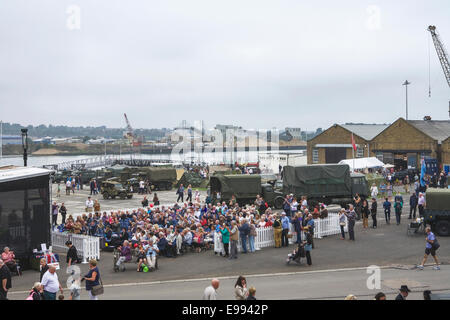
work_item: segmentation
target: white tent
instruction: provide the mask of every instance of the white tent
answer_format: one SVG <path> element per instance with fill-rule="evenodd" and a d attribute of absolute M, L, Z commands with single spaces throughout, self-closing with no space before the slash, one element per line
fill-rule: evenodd
<path fill-rule="evenodd" d="M 348 159 L 342 160 L 338 163 L 341 164 L 345 164 L 349 165 L 351 170 L 355 170 L 369 168 L 374 168 L 383 167 L 384 163 L 379 160 L 375 157 L 370 157 L 368 158 L 362 158 Z"/>

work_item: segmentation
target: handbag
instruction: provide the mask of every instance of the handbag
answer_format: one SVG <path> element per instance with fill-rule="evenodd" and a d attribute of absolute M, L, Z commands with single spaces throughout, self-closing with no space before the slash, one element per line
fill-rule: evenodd
<path fill-rule="evenodd" d="M 94 296 L 96 296 L 100 295 L 104 293 L 104 289 L 101 278 L 99 276 L 100 283 L 99 285 L 93 286 L 91 290 L 91 294 Z"/>
<path fill-rule="evenodd" d="M 437 240 L 438 239 L 435 239 L 432 245 L 432 249 L 434 250 L 438 250 L 440 246 L 440 245 Z"/>

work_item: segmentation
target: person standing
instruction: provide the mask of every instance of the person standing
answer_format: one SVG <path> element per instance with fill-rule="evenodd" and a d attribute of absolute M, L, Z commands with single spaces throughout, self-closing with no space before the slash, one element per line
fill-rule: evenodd
<path fill-rule="evenodd" d="M 294 225 L 294 229 L 296 233 L 297 238 L 296 240 L 296 244 L 301 244 L 302 219 L 301 215 L 302 214 L 297 212 L 292 218 L 292 224 Z"/>
<path fill-rule="evenodd" d="M 419 195 L 418 202 L 419 216 L 422 218 L 424 215 L 425 203 L 426 203 L 425 199 L 424 194 L 420 192 Z"/>
<path fill-rule="evenodd" d="M 40 282 L 42 282 L 42 279 L 45 273 L 48 271 L 49 267 L 47 264 L 47 262 L 46 258 L 41 258 L 40 261 Z"/>
<path fill-rule="evenodd" d="M 345 240 L 345 231 L 344 229 L 346 225 L 346 212 L 344 208 L 342 208 L 339 213 L 339 221 L 341 233 L 341 240 Z"/>
<path fill-rule="evenodd" d="M 378 194 L 378 189 L 375 183 L 373 183 L 371 189 L 371 194 L 372 198 L 377 198 Z"/>
<path fill-rule="evenodd" d="M 391 204 L 388 197 L 387 198 L 386 196 L 385 201 L 383 204 L 384 211 L 386 223 L 389 224 L 390 224 L 390 220 Z"/>
<path fill-rule="evenodd" d="M 86 201 L 85 206 L 86 204 L 86 212 L 93 212 L 94 203 L 91 198 L 90 195 Z"/>
<path fill-rule="evenodd" d="M 289 226 L 289 218 L 287 217 L 285 212 L 284 211 L 281 213 L 282 217 L 281 222 L 282 226 L 281 243 L 282 247 L 288 247 L 289 241 L 288 236 L 290 224 Z"/>
<path fill-rule="evenodd" d="M 178 187 L 176 194 L 178 195 L 177 202 L 176 200 L 177 204 L 181 198 L 181 202 L 184 202 L 183 197 L 184 199 L 184 189 L 183 184 L 180 184 L 179 189 Z"/>
<path fill-rule="evenodd" d="M 68 178 L 66 182 L 66 195 L 70 195 L 70 193 L 72 185 L 70 179 Z"/>
<path fill-rule="evenodd" d="M 52 207 L 52 227 L 57 225 L 57 221 L 58 211 L 59 207 L 56 202 L 53 202 Z"/>
<path fill-rule="evenodd" d="M 225 254 L 224 257 L 229 257 L 229 252 L 230 252 L 229 248 L 230 236 L 230 230 L 228 226 L 227 227 L 225 223 L 223 223 L 222 228 L 221 226 L 220 231 L 222 235 L 222 240 Z"/>
<path fill-rule="evenodd" d="M 230 249 L 230 258 L 228 259 L 237 259 L 237 246 L 239 238 L 239 232 L 236 221 L 234 219 L 231 223 L 232 227 L 230 231 L 231 248 Z"/>
<path fill-rule="evenodd" d="M 248 223 L 246 218 L 244 218 L 241 223 L 241 226 L 237 229 L 239 229 L 239 235 L 241 242 L 242 253 L 247 253 L 247 241 L 250 231 L 250 227 Z"/>
<path fill-rule="evenodd" d="M 373 228 L 377 228 L 377 201 L 375 197 L 372 198 L 371 209 L 371 215 L 373 223 L 372 229 Z"/>
<path fill-rule="evenodd" d="M 63 293 L 63 289 L 59 282 L 58 277 L 56 273 L 56 268 L 53 266 L 49 266 L 48 270 L 44 275 L 41 282 L 42 285 L 44 290 L 44 299 L 47 300 L 56 300 L 56 295 L 59 289 L 62 295 Z"/>
<path fill-rule="evenodd" d="M 305 235 L 306 239 L 304 249 L 305 249 L 305 253 L 308 265 L 311 266 L 312 264 L 311 252 L 313 248 L 313 233 L 312 235 L 310 226 L 306 226 L 304 229 L 305 231 Z"/>
<path fill-rule="evenodd" d="M 246 278 L 242 276 L 239 276 L 236 283 L 234 287 L 235 295 L 236 300 L 246 300 L 248 296 L 248 291 L 247 287 Z"/>
<path fill-rule="evenodd" d="M 145 188 L 145 182 L 141 179 L 139 182 L 139 194 L 144 194 Z"/>
<path fill-rule="evenodd" d="M 402 209 L 402 202 L 396 197 L 396 199 L 394 205 L 395 213 L 396 217 L 396 221 L 397 225 L 400 225 Z"/>
<path fill-rule="evenodd" d="M 8 267 L 4 262 L 4 261 L 0 259 L 0 300 L 8 300 L 7 298 L 8 290 L 12 287 L 11 274 Z"/>
<path fill-rule="evenodd" d="M 276 214 L 275 220 L 273 223 L 274 234 L 275 248 L 281 248 L 282 242 L 281 244 L 282 230 L 282 224 L 278 214 Z"/>
<path fill-rule="evenodd" d="M 187 196 L 186 201 L 189 202 L 187 203 L 192 202 L 192 189 L 191 185 L 188 185 L 187 192 Z"/>
<path fill-rule="evenodd" d="M 100 204 L 97 199 L 94 201 L 94 206 L 93 206 L 95 214 L 96 213 L 101 211 L 101 207 Z"/>
<path fill-rule="evenodd" d="M 255 252 L 255 239 L 257 235 L 256 227 L 254 222 L 253 219 L 252 219 L 249 225 L 250 229 L 248 238 L 249 242 L 250 251 L 251 253 Z"/>
<path fill-rule="evenodd" d="M 349 204 L 349 209 L 346 215 L 348 223 L 348 231 L 350 240 L 355 241 L 354 230 L 354 228 L 356 220 L 356 213 L 352 204 Z"/>
<path fill-rule="evenodd" d="M 433 269 L 438 270 L 440 270 L 439 263 L 438 259 L 436 255 L 436 250 L 438 250 L 440 246 L 433 232 L 431 232 L 431 228 L 427 227 L 425 230 L 427 234 L 426 241 L 426 245 L 424 258 L 423 259 L 421 265 L 418 266 L 419 269 L 423 270 L 425 264 L 427 260 L 429 255 L 431 254 L 434 260 L 436 265 Z"/>
<path fill-rule="evenodd" d="M 90 182 L 90 195 L 96 194 L 95 193 L 95 191 L 96 187 L 94 179 L 93 178 Z"/>
<path fill-rule="evenodd" d="M 416 211 L 418 203 L 418 199 L 416 194 L 414 193 L 412 193 L 410 197 L 410 209 L 409 218 L 407 219 L 412 219 L 412 218 L 416 219 Z"/>
<path fill-rule="evenodd" d="M 89 271 L 83 278 L 86 282 L 86 290 L 89 294 L 90 300 L 98 300 L 98 295 L 94 295 L 92 291 L 92 289 L 96 286 L 100 285 L 101 280 L 100 279 L 100 275 L 96 260 L 93 259 L 89 261 Z"/>
<path fill-rule="evenodd" d="M 59 211 L 62 217 L 62 223 L 64 226 L 65 222 L 67 213 L 67 210 L 64 203 L 62 203 L 60 208 Z"/>
<path fill-rule="evenodd" d="M 220 282 L 218 279 L 215 278 L 211 280 L 211 285 L 205 288 L 202 300 L 217 300 L 217 289 L 219 288 Z"/>
<path fill-rule="evenodd" d="M 364 199 L 362 205 L 361 211 L 363 222 L 363 228 L 366 229 L 368 228 L 368 221 L 369 213 L 370 213 L 368 204 L 367 200 Z"/>

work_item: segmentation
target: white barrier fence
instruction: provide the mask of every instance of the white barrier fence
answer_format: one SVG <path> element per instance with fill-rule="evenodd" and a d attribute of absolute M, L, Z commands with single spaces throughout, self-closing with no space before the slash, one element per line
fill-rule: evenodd
<path fill-rule="evenodd" d="M 92 259 L 100 260 L 100 237 L 95 237 L 83 235 L 79 235 L 70 233 L 64 233 L 52 231 L 51 233 L 52 247 L 54 248 L 67 249 L 65 243 L 70 240 L 77 250 L 78 254 L 82 256 L 83 263 L 88 263 L 89 260 Z"/>
<path fill-rule="evenodd" d="M 330 213 L 327 218 L 321 219 L 314 219 L 314 238 L 320 239 L 323 237 L 338 234 L 342 233 L 341 232 L 339 221 L 339 214 L 334 213 Z M 256 228 L 255 247 L 256 250 L 266 247 L 273 247 L 275 244 L 274 235 L 274 231 L 273 227 L 260 227 Z M 294 229 L 294 225 L 290 224 L 290 229 L 289 234 L 291 235 L 289 239 L 289 243 L 292 244 L 297 241 L 297 234 Z M 238 250 L 241 251 L 241 241 L 239 241 L 238 246 Z M 302 230 L 301 238 L 305 240 L 305 236 Z M 345 227 L 344 231 L 347 231 L 347 227 Z M 247 239 L 247 244 L 249 247 L 249 242 Z"/>

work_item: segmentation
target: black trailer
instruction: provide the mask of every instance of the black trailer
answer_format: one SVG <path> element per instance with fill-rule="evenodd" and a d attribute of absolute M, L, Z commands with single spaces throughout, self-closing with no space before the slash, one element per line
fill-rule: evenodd
<path fill-rule="evenodd" d="M 50 229 L 50 207 L 51 203 L 50 176 L 53 171 L 45 169 L 29 167 L 23 167 L 8 166 L 4 167 L 0 167 L 0 251 L 5 247 L 9 247 L 20 261 L 23 268 L 27 267 L 34 248 L 40 250 L 41 243 L 45 243 L 49 247 L 51 240 Z"/>

